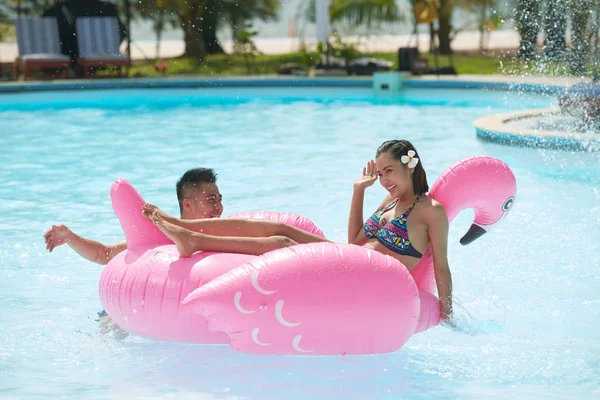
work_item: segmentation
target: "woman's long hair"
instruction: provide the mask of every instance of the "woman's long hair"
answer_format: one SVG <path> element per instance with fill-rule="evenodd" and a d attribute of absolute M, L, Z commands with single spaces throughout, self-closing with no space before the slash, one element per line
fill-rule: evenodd
<path fill-rule="evenodd" d="M 414 146 L 408 140 L 389 140 L 380 145 L 376 153 L 376 157 L 383 153 L 389 153 L 400 162 L 402 156 L 407 155 L 409 150 L 413 150 L 415 153 L 415 157 L 419 158 L 419 162 L 416 166 L 412 175 L 413 188 L 414 194 L 423 194 L 429 192 L 429 187 L 427 181 L 426 173 L 423 166 L 422 160 Z"/>

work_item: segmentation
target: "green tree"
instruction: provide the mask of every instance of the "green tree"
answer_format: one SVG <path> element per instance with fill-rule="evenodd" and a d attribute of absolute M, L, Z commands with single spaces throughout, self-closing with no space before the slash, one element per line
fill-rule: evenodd
<path fill-rule="evenodd" d="M 482 51 L 486 49 L 485 40 L 489 35 L 490 29 L 495 29 L 502 26 L 508 17 L 500 12 L 499 7 L 500 0 L 479 0 L 475 1 L 463 1 L 459 4 L 461 8 L 475 16 L 476 20 L 475 26 L 471 25 L 468 26 L 469 29 L 476 28 L 480 33 L 480 50 Z"/>
<path fill-rule="evenodd" d="M 438 12 L 438 16 L 439 26 L 438 30 L 439 48 L 439 53 L 443 55 L 448 55 L 452 54 L 451 44 L 453 29 L 452 22 L 452 17 L 456 4 L 456 0 L 439 0 L 440 6 Z"/>
<path fill-rule="evenodd" d="M 332 29 L 333 40 L 329 42 L 329 50 L 337 57 L 342 57 L 348 61 L 358 56 L 359 52 L 355 46 L 344 42 L 339 32 L 336 32 L 336 26 L 343 23 L 350 25 L 352 27 L 365 26 L 368 30 L 385 22 L 395 22 L 400 21 L 403 17 L 397 5 L 395 0 L 331 0 L 329 7 L 329 18 Z M 305 5 L 304 14 L 308 22 L 316 23 L 316 0 L 312 0 Z M 318 52 L 323 54 L 324 50 L 322 44 L 319 42 Z"/>
<path fill-rule="evenodd" d="M 165 0 L 161 7 L 158 5 L 156 0 L 140 0 L 136 2 L 132 2 L 132 17 L 148 20 L 153 20 L 155 30 L 163 29 L 161 24 L 175 28 L 181 28 L 183 32 L 185 45 L 184 56 L 203 60 L 206 54 L 206 49 L 203 37 L 203 25 L 202 14 L 205 4 L 208 0 Z"/>
<path fill-rule="evenodd" d="M 279 0 L 164 0 L 163 23 L 174 28 L 181 28 L 184 33 L 185 50 L 184 56 L 202 60 L 206 54 L 222 53 L 223 49 L 219 44 L 217 33 L 219 29 L 229 26 L 235 36 L 235 28 L 244 26 L 248 22 L 254 19 L 268 20 L 277 18 L 280 5 Z M 136 17 L 144 19 L 153 19 L 157 25 L 158 7 L 155 0 L 141 0 L 134 4 L 134 10 Z"/>
<path fill-rule="evenodd" d="M 562 0 L 546 0 L 546 4 L 543 23 L 544 23 L 545 43 L 545 54 L 548 59 L 557 60 L 563 59 L 566 49 L 566 34 L 568 10 L 569 2 Z"/>
<path fill-rule="evenodd" d="M 245 37 L 249 31 L 254 33 L 251 37 L 257 36 L 258 32 L 248 28 L 252 26 L 252 21 L 257 20 L 267 21 L 272 20 L 277 20 L 280 7 L 280 0 L 210 0 L 218 4 L 217 15 L 219 15 L 219 19 L 218 23 L 213 25 L 218 28 L 227 21 L 231 30 L 232 37 L 235 41 L 240 37 Z"/>
<path fill-rule="evenodd" d="M 10 20 L 10 12 L 5 5 L 0 5 L 0 42 L 2 42 L 13 35 L 13 31 Z"/>
<path fill-rule="evenodd" d="M 392 0 L 332 0 L 330 6 L 330 18 L 332 25 L 342 21 L 355 26 L 364 25 L 368 28 L 383 22 L 398 22 L 404 17 L 398 7 L 396 1 Z M 454 10 L 460 8 L 471 10 L 478 6 L 486 8 L 495 7 L 497 0 L 438 0 L 433 2 L 437 7 L 438 25 L 437 34 L 439 41 L 439 53 L 445 55 L 452 54 L 451 43 L 455 30 L 451 23 Z M 310 20 L 314 22 L 314 16 L 315 4 L 313 0 L 309 4 L 307 11 Z M 412 6 L 423 0 L 409 0 Z"/>
<path fill-rule="evenodd" d="M 519 58 L 524 59 L 530 59 L 535 58 L 537 46 L 537 37 L 540 30 L 540 0 L 518 0 L 516 8 L 516 21 L 521 37 L 519 49 Z"/>
<path fill-rule="evenodd" d="M 437 35 L 439 43 L 439 53 L 443 55 L 448 55 L 452 54 L 451 42 L 457 31 L 457 30 L 452 24 L 452 17 L 456 9 L 462 9 L 468 12 L 483 14 L 485 16 L 487 11 L 493 9 L 497 4 L 498 0 L 439 0 L 431 2 L 437 5 L 438 26 Z M 411 4 L 413 5 L 424 0 L 411 0 Z"/>
<path fill-rule="evenodd" d="M 252 62 L 256 56 L 260 53 L 254 42 L 254 38 L 259 33 L 253 29 L 252 25 L 249 23 L 244 26 L 240 26 L 236 27 L 236 35 L 234 38 L 234 54 L 242 56 L 246 67 L 247 74 L 253 74 Z"/>
<path fill-rule="evenodd" d="M 330 20 L 332 24 L 340 22 L 344 22 L 354 26 L 365 25 L 368 29 L 376 25 L 385 22 L 397 22 L 403 18 L 395 0 L 332 0 L 330 4 Z M 312 14 L 314 17 L 314 0 L 312 1 Z"/>
<path fill-rule="evenodd" d="M 220 29 L 227 28 L 231 29 L 231 36 L 234 40 L 237 36 L 238 30 L 244 30 L 246 26 L 254 20 L 260 20 L 265 21 L 277 19 L 280 8 L 280 0 L 205 0 L 201 10 L 202 18 L 202 35 L 206 48 L 207 54 L 225 53 L 219 43 L 217 33 Z"/>
<path fill-rule="evenodd" d="M 585 73 L 586 69 L 586 64 L 589 60 L 590 52 L 590 42 L 588 32 L 592 33 L 590 28 L 591 11 L 594 6 L 598 7 L 598 0 L 571 0 L 571 8 L 570 12 L 571 18 L 571 37 L 572 45 L 570 50 L 571 72 L 576 75 L 581 75 Z"/>
<path fill-rule="evenodd" d="M 590 37 L 594 35 L 591 29 L 591 17 L 593 10 L 600 6 L 600 0 L 547 0 L 543 3 L 539 0 L 517 0 L 515 13 L 517 17 L 517 26 L 521 35 L 521 42 L 519 50 L 519 57 L 523 59 L 531 59 L 536 56 L 537 44 L 537 37 L 543 24 L 545 33 L 546 56 L 551 59 L 558 60 L 566 60 L 568 53 L 570 62 L 571 72 L 578 75 L 584 74 L 586 70 L 586 65 L 590 57 Z M 571 48 L 566 53 L 566 35 L 569 24 L 571 29 Z M 546 11 L 542 19 L 542 10 Z"/>
<path fill-rule="evenodd" d="M 396 22 L 402 19 L 401 12 L 397 5 L 395 0 L 331 0 L 329 7 L 329 16 L 330 22 L 333 27 L 341 23 L 346 23 L 353 27 L 363 25 L 369 29 L 383 22 Z M 306 4 L 304 11 L 304 15 L 309 22 L 316 23 L 316 5 L 315 0 L 312 0 Z"/>
<path fill-rule="evenodd" d="M 41 15 L 45 9 L 50 7 L 56 4 L 59 0 L 23 0 L 19 3 L 14 0 L 5 0 L 6 8 L 10 13 L 16 17 L 18 12 L 25 16 L 28 15 Z"/>
<path fill-rule="evenodd" d="M 4 40 L 8 37 L 14 36 L 14 19 L 19 14 L 23 16 L 32 15 L 41 15 L 45 9 L 55 4 L 56 0 L 23 0 L 19 2 L 15 0 L 4 0 L 0 5 L 0 41 Z"/>
<path fill-rule="evenodd" d="M 487 36 L 489 40 L 490 30 L 493 29 L 500 28 L 503 24 L 506 17 L 500 14 L 496 8 L 495 10 L 496 0 L 485 0 L 477 7 L 478 20 L 477 27 L 480 33 L 480 51 L 484 51 L 486 48 L 485 40 Z"/>
<path fill-rule="evenodd" d="M 10 16 L 11 12 L 7 5 L 5 4 L 0 4 L 0 23 L 6 23 L 10 22 Z"/>

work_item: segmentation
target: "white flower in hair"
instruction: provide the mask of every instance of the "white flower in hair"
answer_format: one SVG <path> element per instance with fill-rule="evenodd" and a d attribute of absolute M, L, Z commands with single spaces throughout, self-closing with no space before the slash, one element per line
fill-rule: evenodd
<path fill-rule="evenodd" d="M 416 154 L 414 150 L 409 150 L 407 154 L 408 155 L 403 155 L 401 158 L 401 162 L 404 164 L 408 164 L 409 169 L 410 168 L 414 168 L 417 166 L 419 159 L 415 156 Z"/>

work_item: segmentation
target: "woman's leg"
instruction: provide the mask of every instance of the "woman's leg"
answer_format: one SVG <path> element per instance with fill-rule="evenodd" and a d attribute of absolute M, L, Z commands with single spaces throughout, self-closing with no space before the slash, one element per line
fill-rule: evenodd
<path fill-rule="evenodd" d="M 143 215 L 150 219 L 154 215 L 158 215 L 166 222 L 186 229 L 195 232 L 213 236 L 228 237 L 265 238 L 276 236 L 284 236 L 289 238 L 299 244 L 317 242 L 330 242 L 329 240 L 320 236 L 302 230 L 280 222 L 252 219 L 230 218 L 221 219 L 215 218 L 191 220 L 185 220 L 174 217 L 167 214 L 153 205 L 147 204 L 143 207 Z"/>
<path fill-rule="evenodd" d="M 152 220 L 161 231 L 167 236 L 174 241 L 180 254 L 184 257 L 189 257 L 194 253 L 198 251 L 235 253 L 257 255 L 261 255 L 270 251 L 294 245 L 298 243 L 286 236 L 256 237 L 235 237 L 231 236 L 223 237 L 194 232 L 165 220 L 161 215 L 156 213 L 152 215 Z"/>

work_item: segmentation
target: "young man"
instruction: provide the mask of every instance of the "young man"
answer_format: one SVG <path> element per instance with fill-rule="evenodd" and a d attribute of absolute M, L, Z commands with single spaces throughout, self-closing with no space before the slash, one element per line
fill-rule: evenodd
<path fill-rule="evenodd" d="M 222 196 L 216 183 L 217 177 L 213 169 L 203 168 L 195 168 L 185 172 L 176 184 L 176 192 L 180 210 L 181 219 L 219 218 L 223 212 Z M 73 232 L 66 225 L 53 225 L 44 235 L 47 250 L 51 252 L 55 248 L 66 243 L 81 256 L 90 261 L 100 264 L 105 265 L 118 254 L 127 249 L 126 241 L 108 245 L 83 237 Z M 116 326 L 103 309 L 99 314 L 97 320 L 100 324 L 100 329 L 102 333 L 114 332 L 118 339 L 122 339 L 128 336 L 128 333 Z"/>
<path fill-rule="evenodd" d="M 222 196 L 216 183 L 217 177 L 213 169 L 203 168 L 195 168 L 187 171 L 179 180 L 176 185 L 176 192 L 179 204 L 181 219 L 219 218 L 223 211 Z M 44 233 L 47 251 L 51 252 L 57 247 L 66 243 L 82 257 L 93 262 L 104 265 L 121 252 L 127 249 L 127 243 L 123 241 L 108 245 L 83 237 L 70 230 L 66 225 L 54 225 Z"/>

